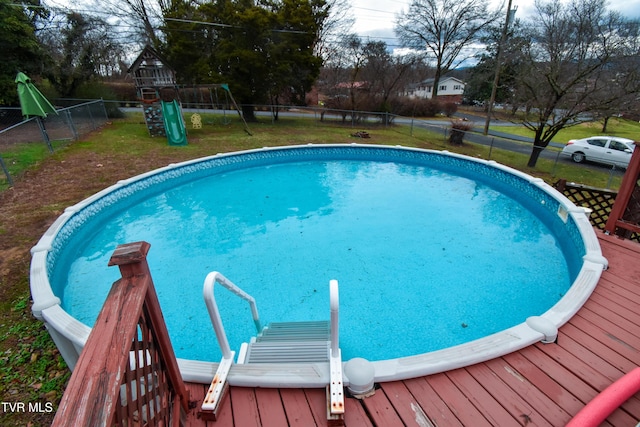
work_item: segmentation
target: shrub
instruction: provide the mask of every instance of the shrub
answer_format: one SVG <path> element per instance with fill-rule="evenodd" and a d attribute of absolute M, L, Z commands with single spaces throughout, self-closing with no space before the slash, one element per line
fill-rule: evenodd
<path fill-rule="evenodd" d="M 463 145 L 463 139 L 467 131 L 471 130 L 473 128 L 473 124 L 465 120 L 452 120 L 451 131 L 449 138 L 449 143 L 453 145 Z"/>
<path fill-rule="evenodd" d="M 404 98 L 402 99 L 398 99 L 394 106 L 394 113 L 404 116 L 413 117 L 433 117 L 438 115 L 442 110 L 440 102 L 436 100 L 428 99 L 414 99 Z"/>
<path fill-rule="evenodd" d="M 448 117 L 450 117 L 458 111 L 458 107 L 456 103 L 452 102 L 445 102 L 443 106 L 443 113 Z"/>
<path fill-rule="evenodd" d="M 100 82 L 90 82 L 82 85 L 77 89 L 76 94 L 77 97 L 83 99 L 103 99 L 105 102 L 105 109 L 109 118 L 119 118 L 124 117 L 123 113 L 119 110 L 117 102 L 108 102 L 111 101 L 116 101 L 117 97 L 112 88 Z"/>

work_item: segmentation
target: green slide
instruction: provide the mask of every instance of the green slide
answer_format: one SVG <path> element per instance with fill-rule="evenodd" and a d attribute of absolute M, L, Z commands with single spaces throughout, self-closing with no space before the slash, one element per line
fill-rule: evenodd
<path fill-rule="evenodd" d="M 176 99 L 171 102 L 167 102 L 161 101 L 165 130 L 169 145 L 187 145 L 186 129 L 184 121 L 182 116 L 180 107 Z"/>

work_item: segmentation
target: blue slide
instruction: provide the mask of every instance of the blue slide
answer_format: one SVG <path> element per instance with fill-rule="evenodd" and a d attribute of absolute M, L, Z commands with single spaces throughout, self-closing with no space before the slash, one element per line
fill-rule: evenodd
<path fill-rule="evenodd" d="M 161 101 L 165 131 L 169 145 L 187 145 L 186 129 L 185 125 L 178 102 L 174 99 L 172 102 L 167 102 Z"/>

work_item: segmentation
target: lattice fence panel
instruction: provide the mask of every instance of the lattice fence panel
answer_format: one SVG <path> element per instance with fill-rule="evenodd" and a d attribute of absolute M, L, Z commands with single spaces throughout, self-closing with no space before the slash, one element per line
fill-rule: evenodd
<path fill-rule="evenodd" d="M 617 192 L 581 185 L 560 180 L 554 184 L 555 188 L 562 193 L 577 206 L 585 207 L 592 210 L 589 218 L 592 225 L 599 229 L 604 230 L 606 223 L 608 219 L 616 198 Z M 633 221 L 633 218 L 640 219 L 640 189 L 637 184 L 625 213 L 625 219 Z M 623 238 L 640 242 L 640 233 L 623 231 Z"/>
<path fill-rule="evenodd" d="M 617 193 L 612 191 L 571 183 L 567 183 L 561 180 L 557 182 L 554 186 L 576 205 L 591 209 L 590 221 L 593 226 L 600 229 L 604 229 L 615 200 Z"/>
<path fill-rule="evenodd" d="M 120 393 L 120 404 L 116 414 L 115 425 L 124 427 L 143 426 L 171 425 L 172 409 L 172 403 L 175 396 L 169 382 L 166 368 L 161 356 L 157 338 L 154 331 L 150 326 L 148 311 L 145 303 L 143 307 L 143 312 L 138 322 L 138 331 L 132 343 L 130 355 L 130 362 L 125 373 Z"/>

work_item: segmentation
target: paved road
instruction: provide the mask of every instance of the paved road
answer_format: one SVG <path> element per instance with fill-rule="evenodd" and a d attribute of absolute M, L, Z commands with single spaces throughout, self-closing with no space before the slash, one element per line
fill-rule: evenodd
<path fill-rule="evenodd" d="M 533 143 L 533 139 L 517 135 L 489 130 L 489 135 L 483 135 L 485 121 L 484 117 L 477 116 L 461 113 L 456 116 L 470 121 L 474 125 L 474 129 L 466 134 L 464 140 L 470 142 L 519 153 L 529 156 L 531 154 Z M 572 161 L 569 157 L 561 156 L 559 150 L 551 150 L 547 148 L 541 152 L 540 157 L 561 163 L 566 163 L 592 170 L 602 171 L 606 172 L 610 171 L 617 174 L 622 174 L 623 170 L 619 168 L 612 169 L 613 166 L 588 162 L 578 164 Z M 443 136 L 450 131 L 450 121 L 436 120 L 413 120 L 413 125 L 441 133 Z M 510 122 L 495 120 L 491 124 L 502 126 L 519 126 Z M 410 125 L 412 120 L 407 118 L 399 118 L 395 122 Z M 562 149 L 565 145 L 559 143 L 551 142 L 548 147 Z"/>
<path fill-rule="evenodd" d="M 456 117 L 467 119 L 474 124 L 474 130 L 467 133 L 464 140 L 470 142 L 527 155 L 531 154 L 533 139 L 511 134 L 494 131 L 490 130 L 489 135 L 482 135 L 485 122 L 485 117 L 464 113 L 457 113 Z M 411 125 L 445 135 L 450 131 L 451 123 L 449 119 L 415 119 L 397 116 L 394 120 L 395 124 Z M 541 152 L 540 157 L 554 161 L 576 164 L 567 157 L 560 156 L 560 151 L 546 149 Z M 277 114 L 283 117 L 297 117 L 316 118 L 316 116 L 304 111 L 281 111 Z M 612 170 L 610 166 L 595 164 L 586 162 L 578 165 L 585 168 L 605 171 Z M 221 110 L 183 109 L 183 113 L 205 113 L 222 114 Z M 493 120 L 492 125 L 509 126 L 518 126 L 508 121 Z M 272 112 L 264 111 L 256 111 L 256 116 L 270 117 Z M 129 112 L 139 112 L 140 108 L 121 108 L 121 110 Z M 342 118 L 337 113 L 327 113 L 325 117 Z M 565 145 L 551 142 L 549 147 L 561 148 Z"/>
<path fill-rule="evenodd" d="M 474 125 L 474 129 L 466 134 L 464 138 L 465 141 L 528 155 L 531 154 L 533 139 L 511 134 L 494 131 L 490 130 L 489 135 L 483 135 L 482 131 L 485 123 L 485 119 L 481 117 L 462 114 L 458 115 L 468 120 Z M 410 125 L 413 121 L 413 126 L 431 130 L 442 134 L 443 136 L 450 132 L 450 120 L 421 120 L 405 118 L 397 118 L 395 123 Z M 539 157 L 554 160 L 565 161 L 567 160 L 559 156 L 559 151 L 544 149 Z M 507 126 L 513 125 L 511 122 L 495 121 L 491 123 Z M 563 144 L 551 143 L 551 147 L 563 148 Z"/>

